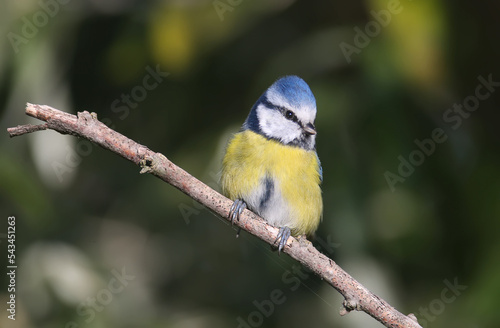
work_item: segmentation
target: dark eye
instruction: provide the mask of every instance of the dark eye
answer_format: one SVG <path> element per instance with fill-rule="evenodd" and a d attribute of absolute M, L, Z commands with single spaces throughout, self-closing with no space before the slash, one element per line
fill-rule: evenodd
<path fill-rule="evenodd" d="M 285 115 L 286 118 L 290 120 L 295 122 L 297 121 L 297 117 L 296 116 L 292 111 L 288 110 L 286 110 Z"/>

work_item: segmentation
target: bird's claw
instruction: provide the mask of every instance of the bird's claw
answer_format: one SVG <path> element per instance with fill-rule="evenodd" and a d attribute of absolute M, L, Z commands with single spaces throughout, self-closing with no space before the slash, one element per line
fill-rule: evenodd
<path fill-rule="evenodd" d="M 228 217 L 231 219 L 231 224 L 235 223 L 234 222 L 234 219 L 237 219 L 239 221 L 240 216 L 244 209 L 246 209 L 247 205 L 246 204 L 243 200 L 239 199 L 236 199 L 230 209 Z"/>
<path fill-rule="evenodd" d="M 278 253 L 282 252 L 281 251 L 285 246 L 291 234 L 291 231 L 289 227 L 283 226 L 284 227 L 280 227 L 277 237 L 273 244 L 276 244 L 278 241 Z"/>

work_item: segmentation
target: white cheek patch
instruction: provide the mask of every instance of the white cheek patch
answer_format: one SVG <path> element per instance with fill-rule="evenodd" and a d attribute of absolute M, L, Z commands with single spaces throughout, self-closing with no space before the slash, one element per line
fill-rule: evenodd
<path fill-rule="evenodd" d="M 296 139 L 302 135 L 302 131 L 298 124 L 287 119 L 278 111 L 273 109 L 269 109 L 262 104 L 257 107 L 257 116 L 261 130 L 266 136 L 278 139 L 285 143 L 288 143 Z"/>

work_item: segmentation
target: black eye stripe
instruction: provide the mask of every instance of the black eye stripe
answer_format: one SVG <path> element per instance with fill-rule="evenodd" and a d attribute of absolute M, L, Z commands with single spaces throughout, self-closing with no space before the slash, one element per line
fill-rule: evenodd
<path fill-rule="evenodd" d="M 284 107 L 278 106 L 270 102 L 270 101 L 266 98 L 262 100 L 262 102 L 265 106 L 269 108 L 278 110 L 285 118 L 292 121 L 296 123 L 301 127 L 303 127 L 302 123 L 299 120 L 293 111 L 289 110 Z"/>

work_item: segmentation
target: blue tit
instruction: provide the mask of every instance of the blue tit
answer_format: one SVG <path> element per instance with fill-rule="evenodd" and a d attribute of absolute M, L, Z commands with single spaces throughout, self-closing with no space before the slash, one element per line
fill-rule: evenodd
<path fill-rule="evenodd" d="M 266 90 L 253 106 L 241 129 L 228 143 L 222 165 L 221 184 L 223 193 L 234 202 L 229 213 L 231 220 L 238 219 L 242 211 L 247 208 L 259 215 L 270 224 L 280 228 L 276 242 L 280 252 L 291 235 L 296 236 L 306 235 L 311 237 L 317 229 L 322 217 L 323 206 L 320 185 L 322 181 L 322 168 L 315 149 L 316 130 L 314 123 L 317 111 L 315 98 L 306 82 L 297 76 L 286 76 L 279 79 Z"/>

